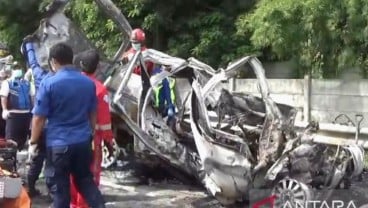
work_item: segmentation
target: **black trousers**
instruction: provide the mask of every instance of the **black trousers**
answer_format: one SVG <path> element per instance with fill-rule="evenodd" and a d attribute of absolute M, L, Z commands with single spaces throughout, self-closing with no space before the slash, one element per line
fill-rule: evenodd
<path fill-rule="evenodd" d="M 71 145 L 52 147 L 46 147 L 46 162 L 45 171 L 46 181 L 53 199 L 53 208 L 69 208 L 71 199 L 70 192 L 70 175 L 74 176 L 74 182 L 78 190 L 82 195 L 90 207 L 95 208 L 105 208 L 104 200 L 98 188 L 93 179 L 93 176 L 90 167 L 92 160 L 92 153 L 91 142 L 89 139 L 88 141 Z"/>
<path fill-rule="evenodd" d="M 30 167 L 27 174 L 28 186 L 29 189 L 31 190 L 35 190 L 35 185 L 37 181 L 38 180 L 42 170 L 46 155 L 46 144 L 45 131 L 43 131 L 40 138 L 39 139 L 37 147 L 38 147 L 36 154 L 31 160 Z"/>
<path fill-rule="evenodd" d="M 32 116 L 32 114 L 30 113 L 10 113 L 9 117 L 6 121 L 5 134 L 5 138 L 8 139 L 14 140 L 17 144 L 18 146 L 18 150 L 22 150 L 24 146 L 27 139 L 27 137 L 29 133 L 30 124 Z"/>
<path fill-rule="evenodd" d="M 5 132 L 6 122 L 1 116 L 0 118 L 0 138 L 5 138 Z M 0 106 L 0 114 L 2 114 L 2 109 Z"/>

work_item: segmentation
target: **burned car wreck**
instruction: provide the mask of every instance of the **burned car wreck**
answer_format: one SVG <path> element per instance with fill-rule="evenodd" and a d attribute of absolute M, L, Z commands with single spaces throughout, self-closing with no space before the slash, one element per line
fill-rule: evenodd
<path fill-rule="evenodd" d="M 292 106 L 275 103 L 270 96 L 270 92 L 262 65 L 256 57 L 246 56 L 229 64 L 227 68 L 216 70 L 194 58 L 184 59 L 172 56 L 156 50 L 149 49 L 145 51 L 138 51 L 129 63 L 122 65 L 113 61 L 105 61 L 100 70 L 101 78 L 110 91 L 111 112 L 114 118 L 115 132 L 125 131 L 134 136 L 134 151 L 137 157 L 148 158 L 159 158 L 159 161 L 196 178 L 217 200 L 226 205 L 249 199 L 249 191 L 255 189 L 269 188 L 277 195 L 292 195 L 295 202 L 314 198 L 314 189 L 335 189 L 362 173 L 364 152 L 362 148 L 354 143 L 347 145 L 336 145 L 317 142 L 313 139 L 318 133 L 318 123 L 311 122 L 306 128 L 298 129 L 294 124 L 297 110 Z M 58 41 L 60 34 L 76 49 L 87 49 L 92 47 L 86 37 L 72 24 L 54 24 L 53 21 L 71 21 L 61 13 L 57 13 L 40 25 L 39 46 L 48 41 L 54 43 Z M 154 103 L 156 90 L 166 78 L 176 83 L 171 87 L 175 94 L 176 115 L 174 123 L 167 122 L 167 116 L 163 115 Z M 258 81 L 260 97 L 248 94 L 230 92 L 224 84 L 247 67 L 252 69 Z M 149 77 L 144 62 L 149 60 L 158 66 L 168 66 L 170 69 Z M 140 76 L 132 73 L 137 64 L 145 71 Z M 48 50 L 44 47 L 39 47 L 36 52 L 43 58 Z M 117 141 L 125 139 L 120 135 L 115 135 Z M 47 29 L 48 25 L 53 25 L 53 32 Z M 123 43 L 120 51 L 128 44 Z M 57 25 L 67 25 L 67 27 L 60 27 Z"/>
<path fill-rule="evenodd" d="M 134 151 L 152 153 L 179 169 L 197 178 L 207 189 L 214 196 L 223 204 L 232 204 L 238 201 L 246 200 L 251 189 L 272 188 L 276 194 L 290 193 L 295 194 L 295 200 L 307 200 L 313 198 L 313 189 L 336 188 L 350 179 L 360 174 L 363 170 L 363 149 L 357 145 L 337 146 L 314 142 L 314 135 L 318 133 L 318 123 L 312 123 L 303 130 L 297 130 L 294 126 L 296 111 L 292 106 L 276 103 L 271 99 L 263 67 L 256 57 L 245 57 L 231 64 L 225 69 L 221 69 L 217 72 L 210 67 L 193 58 L 186 60 L 175 58 L 154 50 L 149 50 L 141 55 L 143 60 L 149 60 L 160 65 L 169 65 L 173 68 L 171 72 L 165 71 L 144 81 L 144 76 L 140 77 L 131 73 L 131 67 L 121 71 L 120 78 L 114 77 L 110 86 L 117 85 L 112 105 L 115 113 L 119 115 L 132 131 L 138 144 Z M 168 77 L 177 81 L 177 116 L 176 125 L 171 127 L 166 123 L 165 119 L 152 104 L 152 96 L 153 90 L 161 80 Z M 250 65 L 258 78 L 261 97 L 240 93 L 230 93 L 221 83 L 236 75 L 238 70 L 244 69 L 244 65 Z M 141 79 L 146 83 L 151 83 L 142 86 L 140 95 L 135 96 L 136 104 L 126 98 L 133 98 Z M 184 78 L 179 75 L 184 71 L 188 71 L 189 76 Z M 137 106 L 138 109 L 131 111 L 131 106 Z M 136 117 L 129 112 L 138 112 Z"/>

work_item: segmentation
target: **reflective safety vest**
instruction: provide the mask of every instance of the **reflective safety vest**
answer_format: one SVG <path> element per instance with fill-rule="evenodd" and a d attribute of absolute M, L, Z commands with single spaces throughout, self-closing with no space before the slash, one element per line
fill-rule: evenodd
<path fill-rule="evenodd" d="M 8 81 L 9 85 L 8 107 L 11 111 L 11 109 L 26 110 L 30 110 L 32 106 L 31 104 L 30 87 L 31 87 L 29 82 L 25 80 L 21 79 L 14 79 L 16 80 L 12 80 Z"/>
<path fill-rule="evenodd" d="M 164 102 L 159 102 L 161 101 L 160 99 L 163 87 L 162 83 L 161 82 L 158 86 L 153 89 L 154 91 L 155 100 L 154 101 L 154 106 L 158 108 L 160 103 L 164 103 L 167 104 L 169 103 L 165 103 L 166 99 Z M 175 79 L 169 78 L 165 78 L 169 80 L 170 92 L 171 103 L 174 104 L 175 102 L 175 83 L 176 85 Z M 168 99 L 170 98 L 165 98 Z"/>

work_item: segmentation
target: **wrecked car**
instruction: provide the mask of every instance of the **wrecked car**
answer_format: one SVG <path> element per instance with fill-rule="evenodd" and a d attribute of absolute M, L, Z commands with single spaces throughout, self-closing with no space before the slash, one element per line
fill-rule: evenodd
<path fill-rule="evenodd" d="M 111 112 L 114 118 L 113 126 L 116 133 L 115 137 L 118 143 L 126 139 L 124 132 L 133 135 L 134 151 L 136 155 L 151 163 L 153 158 L 188 175 L 192 176 L 207 189 L 209 193 L 222 203 L 227 205 L 250 199 L 249 193 L 253 189 L 271 189 L 273 193 L 284 199 L 283 195 L 293 196 L 294 202 L 312 199 L 315 189 L 331 189 L 339 187 L 347 181 L 359 175 L 363 170 L 364 150 L 355 143 L 347 145 L 336 145 L 318 142 L 314 139 L 318 133 L 318 123 L 311 122 L 306 128 L 296 129 L 294 123 L 297 110 L 292 106 L 277 103 L 272 100 L 262 64 L 256 57 L 246 56 L 229 64 L 227 68 L 216 70 L 194 58 L 184 59 L 172 56 L 156 50 L 151 49 L 144 51 L 138 51 L 128 64 L 117 63 L 115 57 L 110 61 L 106 60 L 99 70 L 101 79 L 109 89 L 111 96 Z M 61 40 L 66 41 L 79 51 L 93 47 L 85 36 L 71 22 L 62 12 L 57 12 L 42 23 L 38 31 L 39 46 L 36 52 L 44 58 L 49 45 Z M 163 115 L 155 105 L 155 94 L 164 79 L 174 80 L 176 116 L 174 125 L 167 123 L 167 116 Z M 251 69 L 257 78 L 260 96 L 230 92 L 224 84 L 237 75 L 238 71 Z M 142 72 L 141 76 L 132 73 L 134 67 L 139 66 L 146 72 L 144 61 L 150 61 L 159 66 L 169 66 L 170 70 L 165 70 L 152 76 Z M 113 5 L 111 1 L 101 0 L 99 6 Z M 128 43 L 123 43 L 117 54 L 126 47 Z M 114 17 L 124 17 L 119 11 L 113 10 L 119 14 Z M 40 58 L 40 62 L 46 64 L 46 59 Z"/>
<path fill-rule="evenodd" d="M 197 178 L 207 189 L 214 196 L 223 204 L 230 204 L 248 199 L 250 189 L 274 189 L 275 194 L 294 194 L 299 197 L 294 200 L 310 200 L 313 195 L 313 189 L 334 188 L 338 187 L 346 181 L 359 175 L 363 170 L 363 149 L 359 146 L 354 144 L 343 146 L 330 145 L 314 142 L 314 135 L 319 133 L 317 123 L 312 123 L 303 130 L 296 130 L 294 124 L 296 109 L 291 106 L 276 103 L 271 99 L 263 67 L 257 58 L 248 56 L 230 64 L 227 68 L 217 71 L 193 58 L 186 60 L 175 58 L 154 50 L 149 50 L 141 54 L 142 60 L 148 60 L 161 65 L 168 65 L 172 66 L 172 71 L 152 76 L 140 90 L 141 94 L 135 96 L 136 105 L 129 103 L 128 97 L 134 97 L 134 93 L 140 85 L 139 80 L 145 77 L 136 77 L 132 79 L 131 68 L 121 71 L 120 78 L 116 76 L 114 81 L 119 84 L 116 91 L 112 105 L 114 110 L 135 134 L 135 142 L 144 144 L 136 147 L 135 151 L 143 153 L 148 150 L 148 154 L 154 154 L 171 165 Z M 165 119 L 152 104 L 152 98 L 153 90 L 160 81 L 168 77 L 181 82 L 177 90 L 177 119 L 174 128 L 167 125 Z M 250 65 L 258 80 L 261 97 L 240 93 L 231 93 L 221 84 L 236 75 L 239 70 L 244 69 L 244 65 Z M 181 71 L 186 71 L 187 78 L 180 77 Z M 137 110 L 131 112 L 132 106 L 138 106 Z"/>

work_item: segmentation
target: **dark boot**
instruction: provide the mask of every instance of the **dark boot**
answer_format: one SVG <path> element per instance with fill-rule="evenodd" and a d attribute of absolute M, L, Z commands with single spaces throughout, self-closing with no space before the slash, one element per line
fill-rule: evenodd
<path fill-rule="evenodd" d="M 37 180 L 34 176 L 30 175 L 27 176 L 27 181 L 28 193 L 31 198 L 38 196 L 42 195 L 41 194 L 40 191 L 36 189 L 35 185 Z"/>
<path fill-rule="evenodd" d="M 30 198 L 32 198 L 36 197 L 41 196 L 41 192 L 37 189 L 33 187 L 34 188 L 28 188 L 28 194 Z"/>

